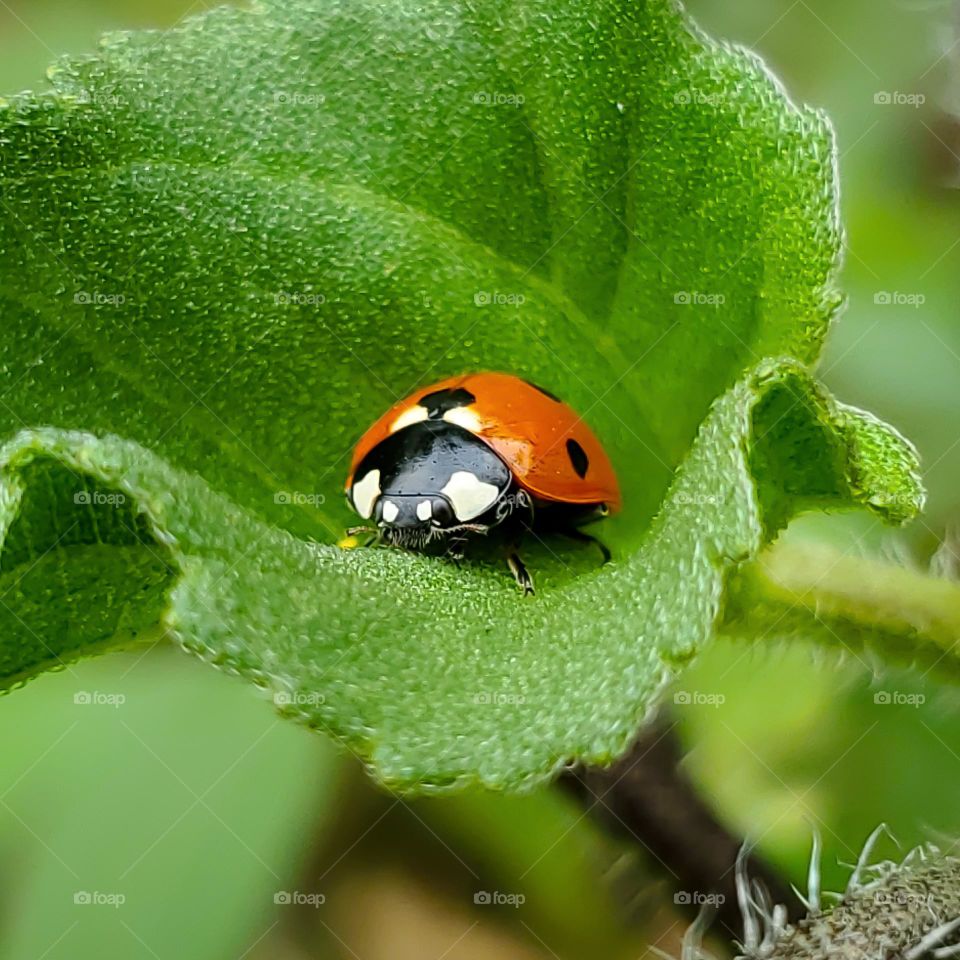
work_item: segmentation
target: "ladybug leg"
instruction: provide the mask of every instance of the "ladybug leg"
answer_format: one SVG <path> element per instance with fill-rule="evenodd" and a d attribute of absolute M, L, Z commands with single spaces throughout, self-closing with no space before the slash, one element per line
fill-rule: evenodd
<path fill-rule="evenodd" d="M 464 537 L 452 537 L 449 541 L 446 553 L 447 558 L 456 563 L 462 560 L 464 556 L 467 539 Z"/>
<path fill-rule="evenodd" d="M 486 534 L 490 529 L 489 525 L 480 523 L 463 523 L 449 529 L 449 532 L 458 532 L 471 533 Z"/>
<path fill-rule="evenodd" d="M 345 536 L 349 537 L 353 537 L 359 534 L 367 534 L 368 538 L 364 546 L 369 546 L 382 540 L 382 532 L 380 529 L 365 525 L 361 525 L 348 528 L 345 532 Z"/>
<path fill-rule="evenodd" d="M 510 551 L 507 556 L 507 562 L 513 576 L 518 585 L 522 590 L 524 595 L 533 595 L 535 592 L 532 577 L 523 562 L 515 551 Z"/>
<path fill-rule="evenodd" d="M 502 542 L 506 549 L 506 562 L 517 584 L 525 596 L 534 595 L 535 591 L 532 577 L 520 557 L 518 552 L 524 535 L 531 532 L 531 521 L 526 519 L 522 514 L 514 513 L 503 518 L 501 529 L 503 537 Z M 520 491 L 516 501 L 518 505 L 529 507 L 532 521 L 532 504 L 524 491 Z"/>
<path fill-rule="evenodd" d="M 600 551 L 602 555 L 604 564 L 608 562 L 612 559 L 612 554 L 605 544 L 596 537 L 583 531 L 576 527 L 561 528 L 558 532 L 570 539 L 582 543 L 590 543 L 595 545 Z"/>

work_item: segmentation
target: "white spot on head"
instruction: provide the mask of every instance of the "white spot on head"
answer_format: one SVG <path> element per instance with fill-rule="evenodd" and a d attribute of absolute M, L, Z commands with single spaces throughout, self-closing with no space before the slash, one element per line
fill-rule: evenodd
<path fill-rule="evenodd" d="M 441 491 L 450 502 L 458 520 L 465 522 L 477 517 L 494 504 L 501 493 L 495 484 L 485 483 L 469 471 L 456 471 Z"/>
<path fill-rule="evenodd" d="M 426 408 L 419 405 L 413 405 L 398 416 L 390 426 L 389 431 L 392 434 L 408 426 L 422 421 L 427 419 L 429 414 Z"/>
<path fill-rule="evenodd" d="M 457 425 L 475 434 L 480 433 L 482 426 L 482 422 L 475 410 L 468 406 L 460 406 L 449 409 L 444 413 L 443 418 L 446 422 Z"/>
<path fill-rule="evenodd" d="M 383 502 L 382 515 L 383 520 L 388 523 L 395 521 L 400 512 L 397 504 L 389 500 Z"/>
<path fill-rule="evenodd" d="M 432 515 L 432 505 L 430 500 L 422 500 L 417 504 L 416 513 L 419 520 L 424 521 L 431 519 Z"/>
<path fill-rule="evenodd" d="M 371 517 L 376 500 L 381 492 L 379 483 L 380 477 L 380 469 L 374 469 L 369 472 L 359 481 L 352 484 L 351 497 L 355 510 L 364 520 Z"/>

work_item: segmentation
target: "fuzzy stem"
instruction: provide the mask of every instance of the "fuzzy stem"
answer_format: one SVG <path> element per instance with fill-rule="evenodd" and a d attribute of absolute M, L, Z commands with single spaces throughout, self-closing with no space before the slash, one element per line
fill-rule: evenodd
<path fill-rule="evenodd" d="M 726 608 L 719 628 L 722 635 L 755 641 L 773 637 L 809 638 L 828 646 L 841 647 L 854 652 L 871 651 L 884 661 L 933 669 L 955 681 L 960 680 L 960 585 L 896 565 L 844 554 L 829 547 L 780 543 L 755 562 L 741 568 L 731 582 Z"/>

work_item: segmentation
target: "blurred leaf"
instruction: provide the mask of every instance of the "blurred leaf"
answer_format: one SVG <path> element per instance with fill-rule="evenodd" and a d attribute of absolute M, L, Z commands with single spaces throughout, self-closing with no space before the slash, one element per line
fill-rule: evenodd
<path fill-rule="evenodd" d="M 596 825 L 577 802 L 554 790 L 540 790 L 522 796 L 484 791 L 467 791 L 455 797 L 420 799 L 416 808 L 442 837 L 478 870 L 477 887 L 524 895 L 524 921 L 548 947 L 555 945 L 568 957 L 637 958 L 650 941 L 646 920 L 640 923 L 634 909 L 626 910 L 623 902 L 648 880 L 641 866 Z M 622 881 L 611 890 L 610 879 Z M 602 875 L 607 882 L 598 884 L 597 877 Z"/>
<path fill-rule="evenodd" d="M 171 650 L 160 649 L 148 655 L 112 656 L 49 676 L 3 704 L 8 739 L 0 762 L 0 818 L 4 847 L 4 957 L 174 956 L 188 960 L 241 955 L 282 916 L 274 895 L 290 888 L 303 852 L 304 828 L 317 832 L 334 793 L 336 760 L 325 744 L 264 711 L 248 691 L 208 671 L 195 671 Z"/>
<path fill-rule="evenodd" d="M 804 372 L 816 356 L 838 298 L 830 280 L 838 251 L 831 138 L 824 118 L 793 106 L 752 56 L 708 41 L 668 2 L 424 4 L 412 10 L 304 1 L 214 12 L 171 33 L 108 36 L 97 58 L 56 68 L 52 93 L 14 98 L 0 114 L 0 305 L 6 325 L 0 356 L 10 379 L 0 410 L 8 435 L 0 500 L 7 618 L 3 671 L 10 680 L 150 628 L 159 617 L 188 649 L 273 689 L 284 710 L 347 741 L 393 786 L 518 785 L 546 776 L 571 756 L 603 761 L 624 748 L 663 684 L 709 638 L 729 568 L 756 553 L 797 509 L 863 504 L 894 521 L 910 517 L 920 499 L 913 449 L 872 418 L 833 403 Z M 463 369 L 511 369 L 563 394 L 599 430 L 622 474 L 628 510 L 611 530 L 623 559 L 598 572 L 584 554 L 540 549 L 534 556 L 541 595 L 524 603 L 501 571 L 478 563 L 460 569 L 397 551 L 341 552 L 327 545 L 348 515 L 336 502 L 348 449 L 369 419 L 415 384 Z"/>

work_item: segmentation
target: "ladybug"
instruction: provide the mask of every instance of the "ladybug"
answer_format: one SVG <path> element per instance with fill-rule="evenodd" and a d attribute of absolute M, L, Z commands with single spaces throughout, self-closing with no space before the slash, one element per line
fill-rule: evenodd
<path fill-rule="evenodd" d="M 516 550 L 526 532 L 558 532 L 576 540 L 597 544 L 607 562 L 611 555 L 602 543 L 580 529 L 581 525 L 619 510 L 621 502 L 617 479 L 609 459 L 595 435 L 571 408 L 546 390 L 516 376 L 492 371 L 456 376 L 422 388 L 393 406 L 363 434 L 354 451 L 345 490 L 350 507 L 363 519 L 375 525 L 352 528 L 349 533 L 370 532 L 376 541 L 419 551 L 440 544 L 449 556 L 459 560 L 468 539 L 496 528 L 504 533 L 509 567 L 524 594 L 533 594 L 533 581 Z"/>

